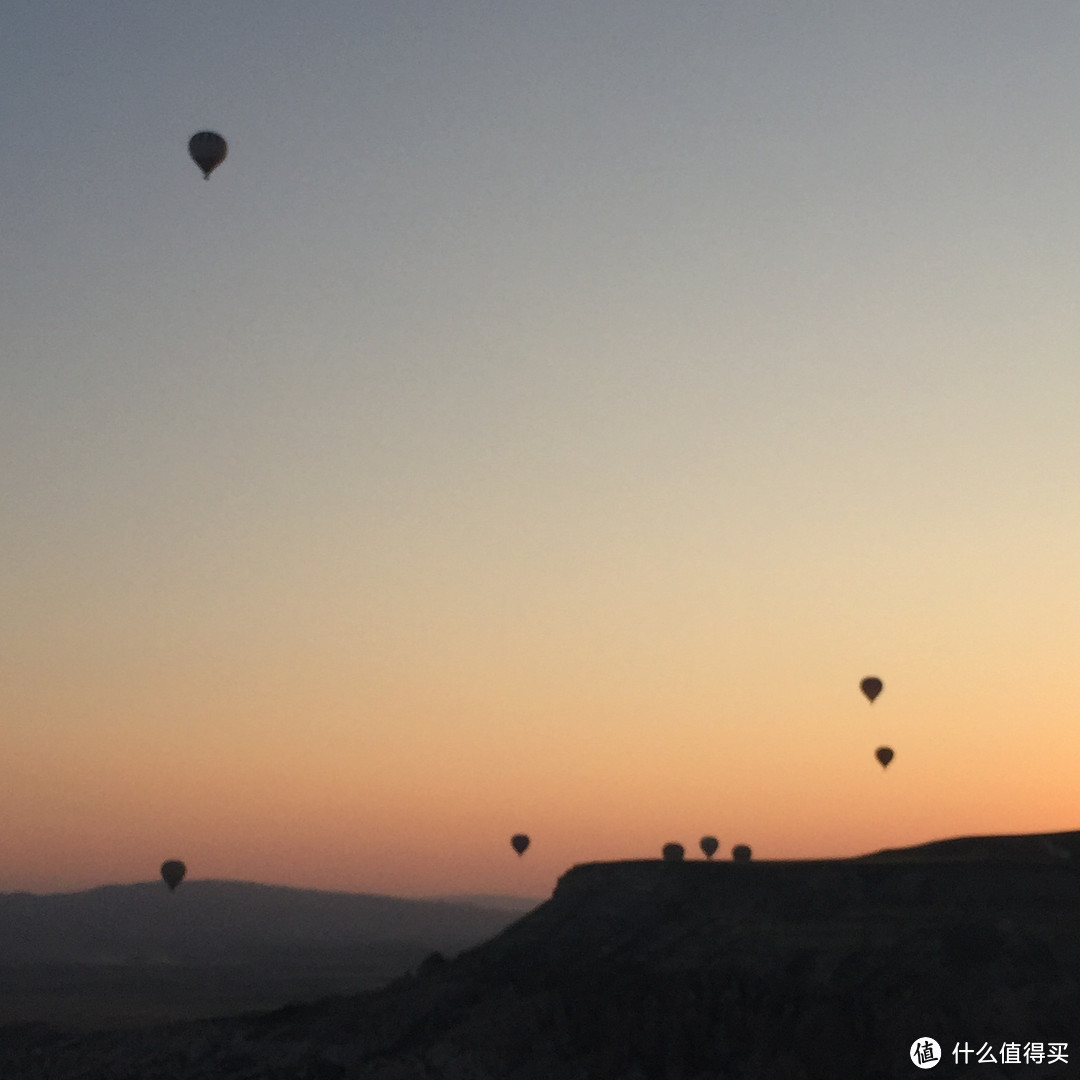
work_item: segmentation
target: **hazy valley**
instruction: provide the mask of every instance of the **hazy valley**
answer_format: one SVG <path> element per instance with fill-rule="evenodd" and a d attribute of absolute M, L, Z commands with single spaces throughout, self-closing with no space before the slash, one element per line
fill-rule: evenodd
<path fill-rule="evenodd" d="M 485 897 L 482 904 L 464 899 L 421 900 L 297 889 L 227 881 L 190 881 L 171 894 L 161 882 L 107 886 L 70 894 L 0 893 L 0 1024 L 37 1021 L 80 1028 L 213 1016 L 275 1006 L 379 986 L 407 972 L 433 951 L 452 954 L 487 939 L 537 902 L 509 897 Z"/>

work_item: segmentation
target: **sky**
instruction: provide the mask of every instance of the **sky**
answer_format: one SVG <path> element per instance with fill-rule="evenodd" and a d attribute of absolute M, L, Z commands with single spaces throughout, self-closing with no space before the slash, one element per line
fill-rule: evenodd
<path fill-rule="evenodd" d="M 1070 3 L 697 0 L 306 0 L 161 5 L 10 0 L 0 57 L 0 890 L 58 891 L 153 878 L 164 858 L 183 858 L 190 875 L 412 896 L 473 892 L 546 895 L 566 868 L 583 861 L 657 857 L 664 842 L 750 844 L 757 858 L 831 858 L 951 836 L 1080 828 L 1080 572 L 1080 7 Z M 207 182 L 186 154 L 190 135 L 219 130 L 230 154 Z M 886 684 L 873 706 L 858 691 L 867 674 Z M 508 845 L 516 831 L 533 837 L 522 859 Z M 884 772 L 873 757 L 882 744 L 897 755 Z"/>

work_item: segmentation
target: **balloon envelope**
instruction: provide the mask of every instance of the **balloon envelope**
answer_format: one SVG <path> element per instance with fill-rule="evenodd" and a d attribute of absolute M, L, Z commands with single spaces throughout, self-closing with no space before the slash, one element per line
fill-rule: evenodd
<path fill-rule="evenodd" d="M 663 846 L 662 851 L 662 857 L 664 861 L 682 861 L 685 854 L 685 850 L 682 844 L 674 843 L 668 843 Z"/>
<path fill-rule="evenodd" d="M 207 131 L 201 131 L 192 136 L 189 142 L 189 154 L 204 174 L 204 179 L 208 179 L 211 172 L 222 163 L 227 154 L 227 144 L 223 137 L 215 132 Z"/>
<path fill-rule="evenodd" d="M 511 845 L 520 857 L 530 845 L 530 837 L 524 834 L 516 834 L 511 839 Z"/>
<path fill-rule="evenodd" d="M 752 851 L 748 845 L 740 844 L 732 848 L 732 857 L 734 861 L 742 863 L 751 861 Z"/>
<path fill-rule="evenodd" d="M 719 842 L 717 838 L 710 836 L 701 837 L 700 846 L 707 859 L 712 859 L 719 847 Z"/>
<path fill-rule="evenodd" d="M 871 676 L 863 679 L 860 684 L 861 690 L 872 704 L 883 688 L 882 680 L 877 677 Z"/>
<path fill-rule="evenodd" d="M 182 861 L 176 860 L 171 860 L 164 862 L 161 868 L 161 875 L 171 891 L 175 890 L 182 880 L 186 872 L 186 866 Z"/>
<path fill-rule="evenodd" d="M 879 747 L 875 752 L 875 756 L 883 768 L 886 768 L 894 757 L 894 753 L 892 749 L 888 747 Z"/>

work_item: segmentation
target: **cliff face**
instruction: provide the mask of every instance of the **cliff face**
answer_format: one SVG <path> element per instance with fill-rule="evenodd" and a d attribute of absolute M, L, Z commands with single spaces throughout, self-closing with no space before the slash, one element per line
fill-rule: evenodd
<path fill-rule="evenodd" d="M 1080 1068 L 1080 873 L 1072 863 L 1080 833 L 1053 836 L 1054 854 L 1037 838 L 1003 838 L 998 858 L 993 837 L 948 850 L 930 847 L 849 860 L 736 864 L 640 862 L 581 865 L 564 874 L 550 900 L 480 947 L 375 993 L 238 1020 L 179 1027 L 163 1033 L 76 1040 L 31 1055 L 30 1049 L 0 1051 L 0 1076 L 9 1077 L 319 1077 L 450 1080 L 635 1080 L 848 1080 L 920 1076 L 908 1057 L 911 1044 L 920 1035 L 938 1039 L 947 1060 L 929 1075 L 968 1075 L 952 1064 L 952 1046 L 990 1047 L 997 1064 L 968 1065 L 981 1077 L 1065 1077 Z M 1001 1064 L 1001 1045 L 1067 1043 L 1068 1064 Z"/>
<path fill-rule="evenodd" d="M 637 862 L 576 866 L 560 880 L 552 901 L 457 963 L 496 976 L 517 995 L 547 1001 L 559 1018 L 571 1057 L 588 1059 L 594 1076 L 677 1076 L 859 1078 L 913 1075 L 908 1048 L 919 1035 L 934 1036 L 950 1053 L 955 1043 L 992 1044 L 998 1058 L 1002 1042 L 1072 1042 L 1074 1070 L 1080 1062 L 1080 874 L 1067 860 L 1033 849 L 1027 862 L 1007 837 L 1008 857 L 998 861 L 991 854 L 959 861 L 921 857 L 921 849 L 861 860 L 735 864 Z M 1029 1063 L 1021 1075 L 1043 1075 Z M 1069 1073 L 1061 1064 L 1045 1075 Z M 1076 833 L 1059 839 L 1076 844 Z"/>

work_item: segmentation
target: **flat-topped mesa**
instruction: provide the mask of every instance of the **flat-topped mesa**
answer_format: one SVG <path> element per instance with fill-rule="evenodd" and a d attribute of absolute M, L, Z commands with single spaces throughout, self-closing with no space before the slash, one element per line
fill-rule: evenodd
<path fill-rule="evenodd" d="M 963 848 L 931 847 L 926 858 L 918 848 L 852 859 L 732 862 L 700 859 L 671 862 L 659 859 L 578 864 L 561 876 L 550 900 L 465 957 L 461 967 L 503 971 L 514 978 L 559 979 L 600 964 L 638 970 L 703 970 L 740 964 L 760 974 L 776 972 L 805 953 L 824 972 L 858 954 L 860 964 L 893 963 L 897 949 L 937 954 L 969 939 L 1019 961 L 1035 948 L 1062 957 L 1080 953 L 1080 859 L 1051 854 L 1036 836 L 1026 845 L 1008 837 L 997 859 L 993 843 L 980 841 L 978 859 Z M 1069 834 L 1057 834 L 1050 842 L 1070 851 Z"/>
<path fill-rule="evenodd" d="M 852 859 L 735 862 L 639 860 L 575 865 L 559 879 L 552 900 L 581 902 L 587 899 L 635 897 L 638 903 L 707 898 L 710 905 L 791 915 L 799 911 L 810 918 L 850 907 L 972 903 L 980 907 L 1027 905 L 1034 903 L 1077 903 L 1080 899 L 1080 832 L 1025 836 L 963 838 L 904 849 L 888 850 Z"/>

